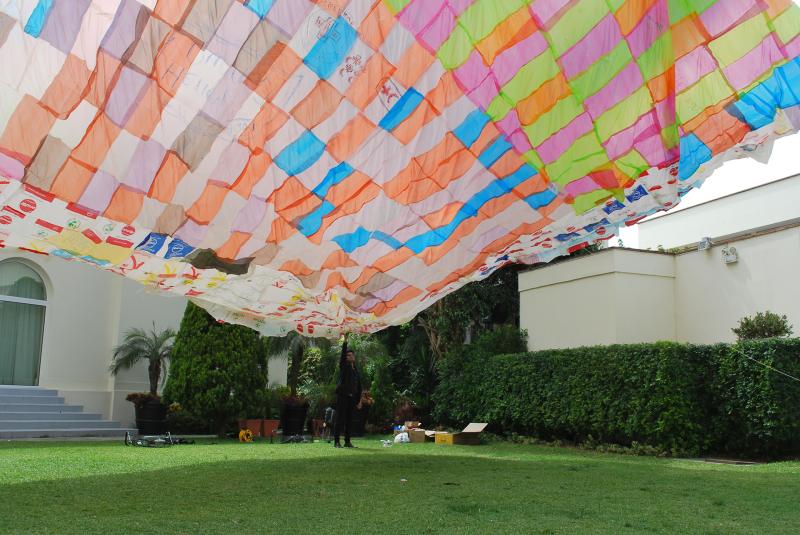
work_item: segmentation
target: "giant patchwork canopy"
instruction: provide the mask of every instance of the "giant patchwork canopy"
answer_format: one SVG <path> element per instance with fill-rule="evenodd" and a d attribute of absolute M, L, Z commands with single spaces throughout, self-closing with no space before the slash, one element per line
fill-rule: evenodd
<path fill-rule="evenodd" d="M 312 336 L 334 336 L 343 330 L 370 331 L 405 321 L 444 295 L 511 262 L 541 263 L 612 235 L 620 227 L 672 206 L 726 159 L 767 155 L 773 139 L 800 128 L 800 8 L 789 0 L 106 0 L 0 0 L 0 245 L 80 261 L 133 279 L 160 292 L 188 296 L 221 320 L 248 325 L 270 335 L 295 330 Z"/>

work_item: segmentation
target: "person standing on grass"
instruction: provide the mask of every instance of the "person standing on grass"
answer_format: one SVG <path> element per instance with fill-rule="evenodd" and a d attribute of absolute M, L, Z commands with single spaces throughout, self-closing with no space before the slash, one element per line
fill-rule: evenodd
<path fill-rule="evenodd" d="M 336 419 L 334 433 L 334 447 L 341 448 L 340 437 L 343 430 L 345 440 L 344 447 L 352 448 L 351 437 L 351 424 L 354 409 L 360 408 L 362 389 L 360 375 L 356 367 L 354 350 L 348 349 L 347 343 L 348 335 L 345 334 L 340 361 L 339 376 L 336 389 L 337 399 Z"/>

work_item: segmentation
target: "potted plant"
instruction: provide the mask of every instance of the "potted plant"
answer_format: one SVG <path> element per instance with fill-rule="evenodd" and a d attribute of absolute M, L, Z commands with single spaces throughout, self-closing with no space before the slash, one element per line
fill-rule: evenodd
<path fill-rule="evenodd" d="M 172 350 L 172 344 L 176 334 L 171 327 L 158 332 L 153 323 L 153 329 L 149 333 L 142 329 L 138 328 L 131 329 L 126 333 L 122 343 L 114 348 L 112 360 L 109 370 L 115 377 L 122 369 L 130 369 L 143 360 L 148 360 L 149 392 L 135 393 L 130 394 L 125 398 L 134 404 L 137 429 L 143 434 L 159 434 L 165 431 L 167 411 L 167 406 L 163 404 L 157 390 Z"/>
<path fill-rule="evenodd" d="M 283 436 L 287 437 L 303 434 L 309 407 L 309 402 L 305 397 L 298 394 L 298 384 L 303 358 L 307 348 L 319 345 L 328 345 L 328 341 L 324 339 L 316 339 L 304 337 L 293 331 L 283 338 L 271 338 L 269 342 L 269 350 L 270 356 L 288 354 L 290 361 L 288 380 L 288 394 L 283 396 L 281 407 L 281 425 L 283 429 Z"/>
<path fill-rule="evenodd" d="M 281 400 L 280 391 L 276 388 L 269 388 L 266 393 L 264 406 L 264 410 L 262 422 L 262 433 L 265 438 L 269 438 L 274 435 L 278 428 L 280 423 L 280 404 Z"/>

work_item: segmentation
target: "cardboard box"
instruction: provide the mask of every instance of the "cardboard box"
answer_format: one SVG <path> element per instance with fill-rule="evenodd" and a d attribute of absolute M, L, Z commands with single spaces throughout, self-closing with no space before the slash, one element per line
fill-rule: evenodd
<path fill-rule="evenodd" d="M 426 431 L 422 429 L 413 429 L 408 431 L 409 439 L 411 443 L 424 443 L 426 440 Z"/>
<path fill-rule="evenodd" d="M 486 423 L 470 423 L 461 432 L 451 433 L 436 433 L 435 437 L 435 441 L 437 444 L 458 445 L 477 445 L 481 443 L 480 435 L 488 424 Z"/>
<path fill-rule="evenodd" d="M 413 429 L 420 428 L 421 424 L 421 422 L 413 421 L 406 421 L 404 424 L 407 429 Z"/>
<path fill-rule="evenodd" d="M 435 444 L 453 445 L 454 434 L 445 432 L 437 432 L 435 435 Z"/>

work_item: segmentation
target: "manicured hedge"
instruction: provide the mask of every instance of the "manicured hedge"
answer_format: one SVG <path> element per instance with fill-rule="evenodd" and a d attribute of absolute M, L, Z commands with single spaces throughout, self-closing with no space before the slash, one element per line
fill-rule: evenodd
<path fill-rule="evenodd" d="M 439 365 L 440 381 L 434 396 L 436 417 L 444 423 L 459 424 L 471 421 L 487 421 L 495 431 L 582 442 L 588 439 L 625 445 L 638 442 L 676 453 L 695 454 L 714 452 L 742 455 L 775 456 L 800 453 L 800 384 L 748 359 L 747 355 L 795 376 L 800 376 L 800 339 L 771 339 L 730 345 L 697 346 L 669 342 L 605 346 L 498 355 L 492 355 L 482 343 L 467 347 L 459 354 L 451 354 Z"/>

